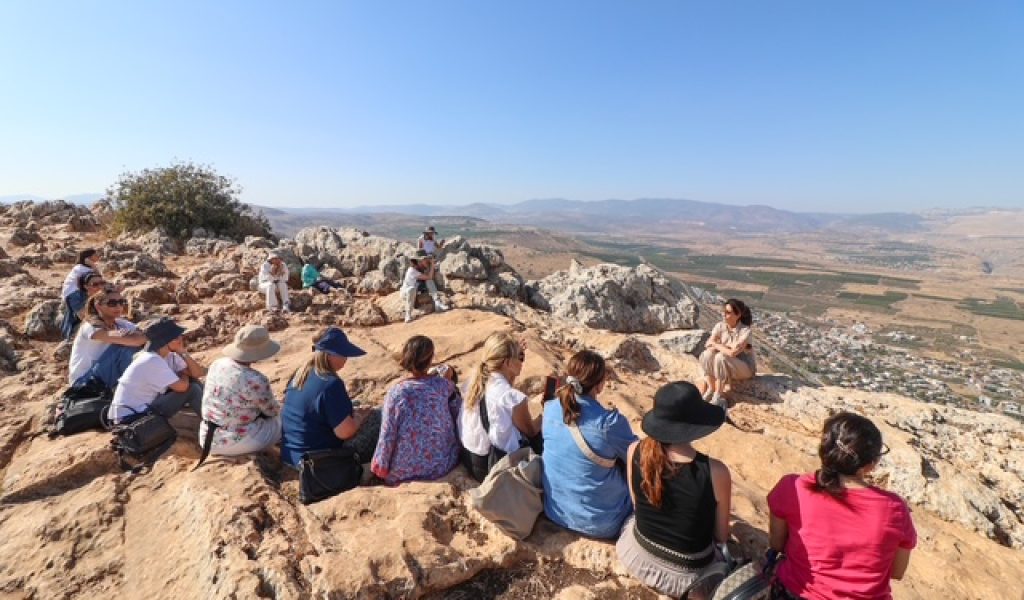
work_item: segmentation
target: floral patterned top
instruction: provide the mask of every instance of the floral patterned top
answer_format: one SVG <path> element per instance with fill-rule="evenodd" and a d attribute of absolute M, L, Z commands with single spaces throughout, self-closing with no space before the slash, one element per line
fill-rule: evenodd
<path fill-rule="evenodd" d="M 444 476 L 456 466 L 461 448 L 456 426 L 461 400 L 453 383 L 443 377 L 434 376 L 421 379 L 406 379 L 393 386 L 388 392 L 384 402 L 380 435 L 371 465 L 372 471 L 390 485 L 412 480 L 433 480 Z"/>
<path fill-rule="evenodd" d="M 249 424 L 261 416 L 274 417 L 280 413 L 281 405 L 274 397 L 267 377 L 261 373 L 226 357 L 222 357 L 212 363 L 206 377 L 202 402 L 203 422 L 200 427 L 199 441 L 206 440 L 206 419 L 221 426 L 216 430 L 211 447 L 240 442 L 247 436 Z"/>

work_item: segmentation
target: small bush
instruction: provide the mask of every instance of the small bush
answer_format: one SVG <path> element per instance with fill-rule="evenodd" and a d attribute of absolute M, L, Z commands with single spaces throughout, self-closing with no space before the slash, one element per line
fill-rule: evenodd
<path fill-rule="evenodd" d="M 210 167 L 188 163 L 178 163 L 164 168 L 146 169 L 137 173 L 125 172 L 107 192 L 115 212 L 113 224 L 115 231 L 144 232 L 157 228 L 162 229 L 167 235 L 180 241 L 189 239 L 194 228 L 202 228 L 214 235 L 241 241 L 248 235 L 272 237 L 271 227 L 265 215 L 238 201 L 236 197 L 240 191 L 233 180 L 218 174 Z"/>

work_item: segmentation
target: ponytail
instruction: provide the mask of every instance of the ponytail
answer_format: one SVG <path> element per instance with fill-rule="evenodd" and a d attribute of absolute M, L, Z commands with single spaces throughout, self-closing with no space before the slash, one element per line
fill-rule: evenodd
<path fill-rule="evenodd" d="M 328 353 L 317 350 L 315 346 L 327 333 L 332 328 L 328 327 L 319 331 L 312 337 L 313 347 L 313 354 L 307 362 L 294 373 L 291 379 L 291 384 L 295 389 L 300 390 L 303 388 L 310 374 L 315 372 L 319 376 L 326 377 L 334 374 L 330 366 Z"/>
<path fill-rule="evenodd" d="M 491 374 L 497 372 L 506 361 L 518 355 L 520 351 L 519 343 L 508 333 L 500 332 L 492 334 L 486 339 L 482 351 L 483 356 L 475 371 L 474 377 L 464 402 L 466 408 L 474 408 L 484 393 Z"/>
<path fill-rule="evenodd" d="M 583 350 L 575 354 L 570 360 L 567 367 L 568 374 L 565 385 L 558 389 L 557 396 L 562 406 L 563 422 L 567 425 L 573 425 L 577 423 L 581 413 L 581 409 L 577 395 L 590 395 L 593 389 L 605 379 L 606 373 L 605 359 L 595 352 L 588 350 Z"/>
<path fill-rule="evenodd" d="M 845 494 L 845 488 L 842 482 L 842 476 L 853 477 L 863 468 L 877 461 L 881 455 L 883 445 L 880 431 L 868 418 L 849 412 L 840 412 L 825 421 L 819 448 L 821 467 L 815 474 L 815 490 L 839 498 Z"/>
<path fill-rule="evenodd" d="M 476 406 L 480 398 L 484 394 L 486 383 L 489 378 L 490 372 L 487 363 L 482 362 L 477 366 L 473 380 L 466 397 L 464 400 L 465 407 L 471 409 Z"/>
<path fill-rule="evenodd" d="M 642 477 L 642 490 L 650 504 L 656 508 L 660 508 L 662 504 L 665 476 L 675 471 L 677 467 L 669 460 L 663 444 L 653 438 L 647 437 L 640 441 L 637 451 L 640 452 L 640 465 Z"/>

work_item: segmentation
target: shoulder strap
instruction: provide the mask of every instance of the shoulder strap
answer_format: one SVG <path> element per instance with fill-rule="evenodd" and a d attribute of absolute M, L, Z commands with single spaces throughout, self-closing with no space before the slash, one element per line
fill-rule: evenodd
<path fill-rule="evenodd" d="M 616 460 L 602 457 L 596 454 L 587 443 L 576 423 L 567 426 L 573 438 L 581 452 L 591 461 L 599 466 L 610 469 L 616 465 Z"/>
<path fill-rule="evenodd" d="M 489 433 L 490 425 L 485 397 L 486 393 L 485 391 L 480 398 L 478 406 L 479 414 L 481 423 L 489 442 Z"/>
<path fill-rule="evenodd" d="M 212 442 L 216 429 L 220 427 L 219 425 L 211 421 L 203 419 L 207 426 L 207 431 L 201 446 L 201 455 L 197 464 L 193 467 L 192 471 L 194 471 L 202 465 L 208 457 L 212 448 Z"/>

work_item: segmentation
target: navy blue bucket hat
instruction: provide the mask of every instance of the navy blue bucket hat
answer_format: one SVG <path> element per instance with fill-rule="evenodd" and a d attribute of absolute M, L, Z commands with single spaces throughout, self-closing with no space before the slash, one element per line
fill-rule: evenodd
<path fill-rule="evenodd" d="M 184 334 L 187 330 L 179 325 L 172 319 L 164 317 L 146 327 L 144 333 L 148 341 L 144 349 L 145 351 L 154 352 L 165 346 Z"/>

